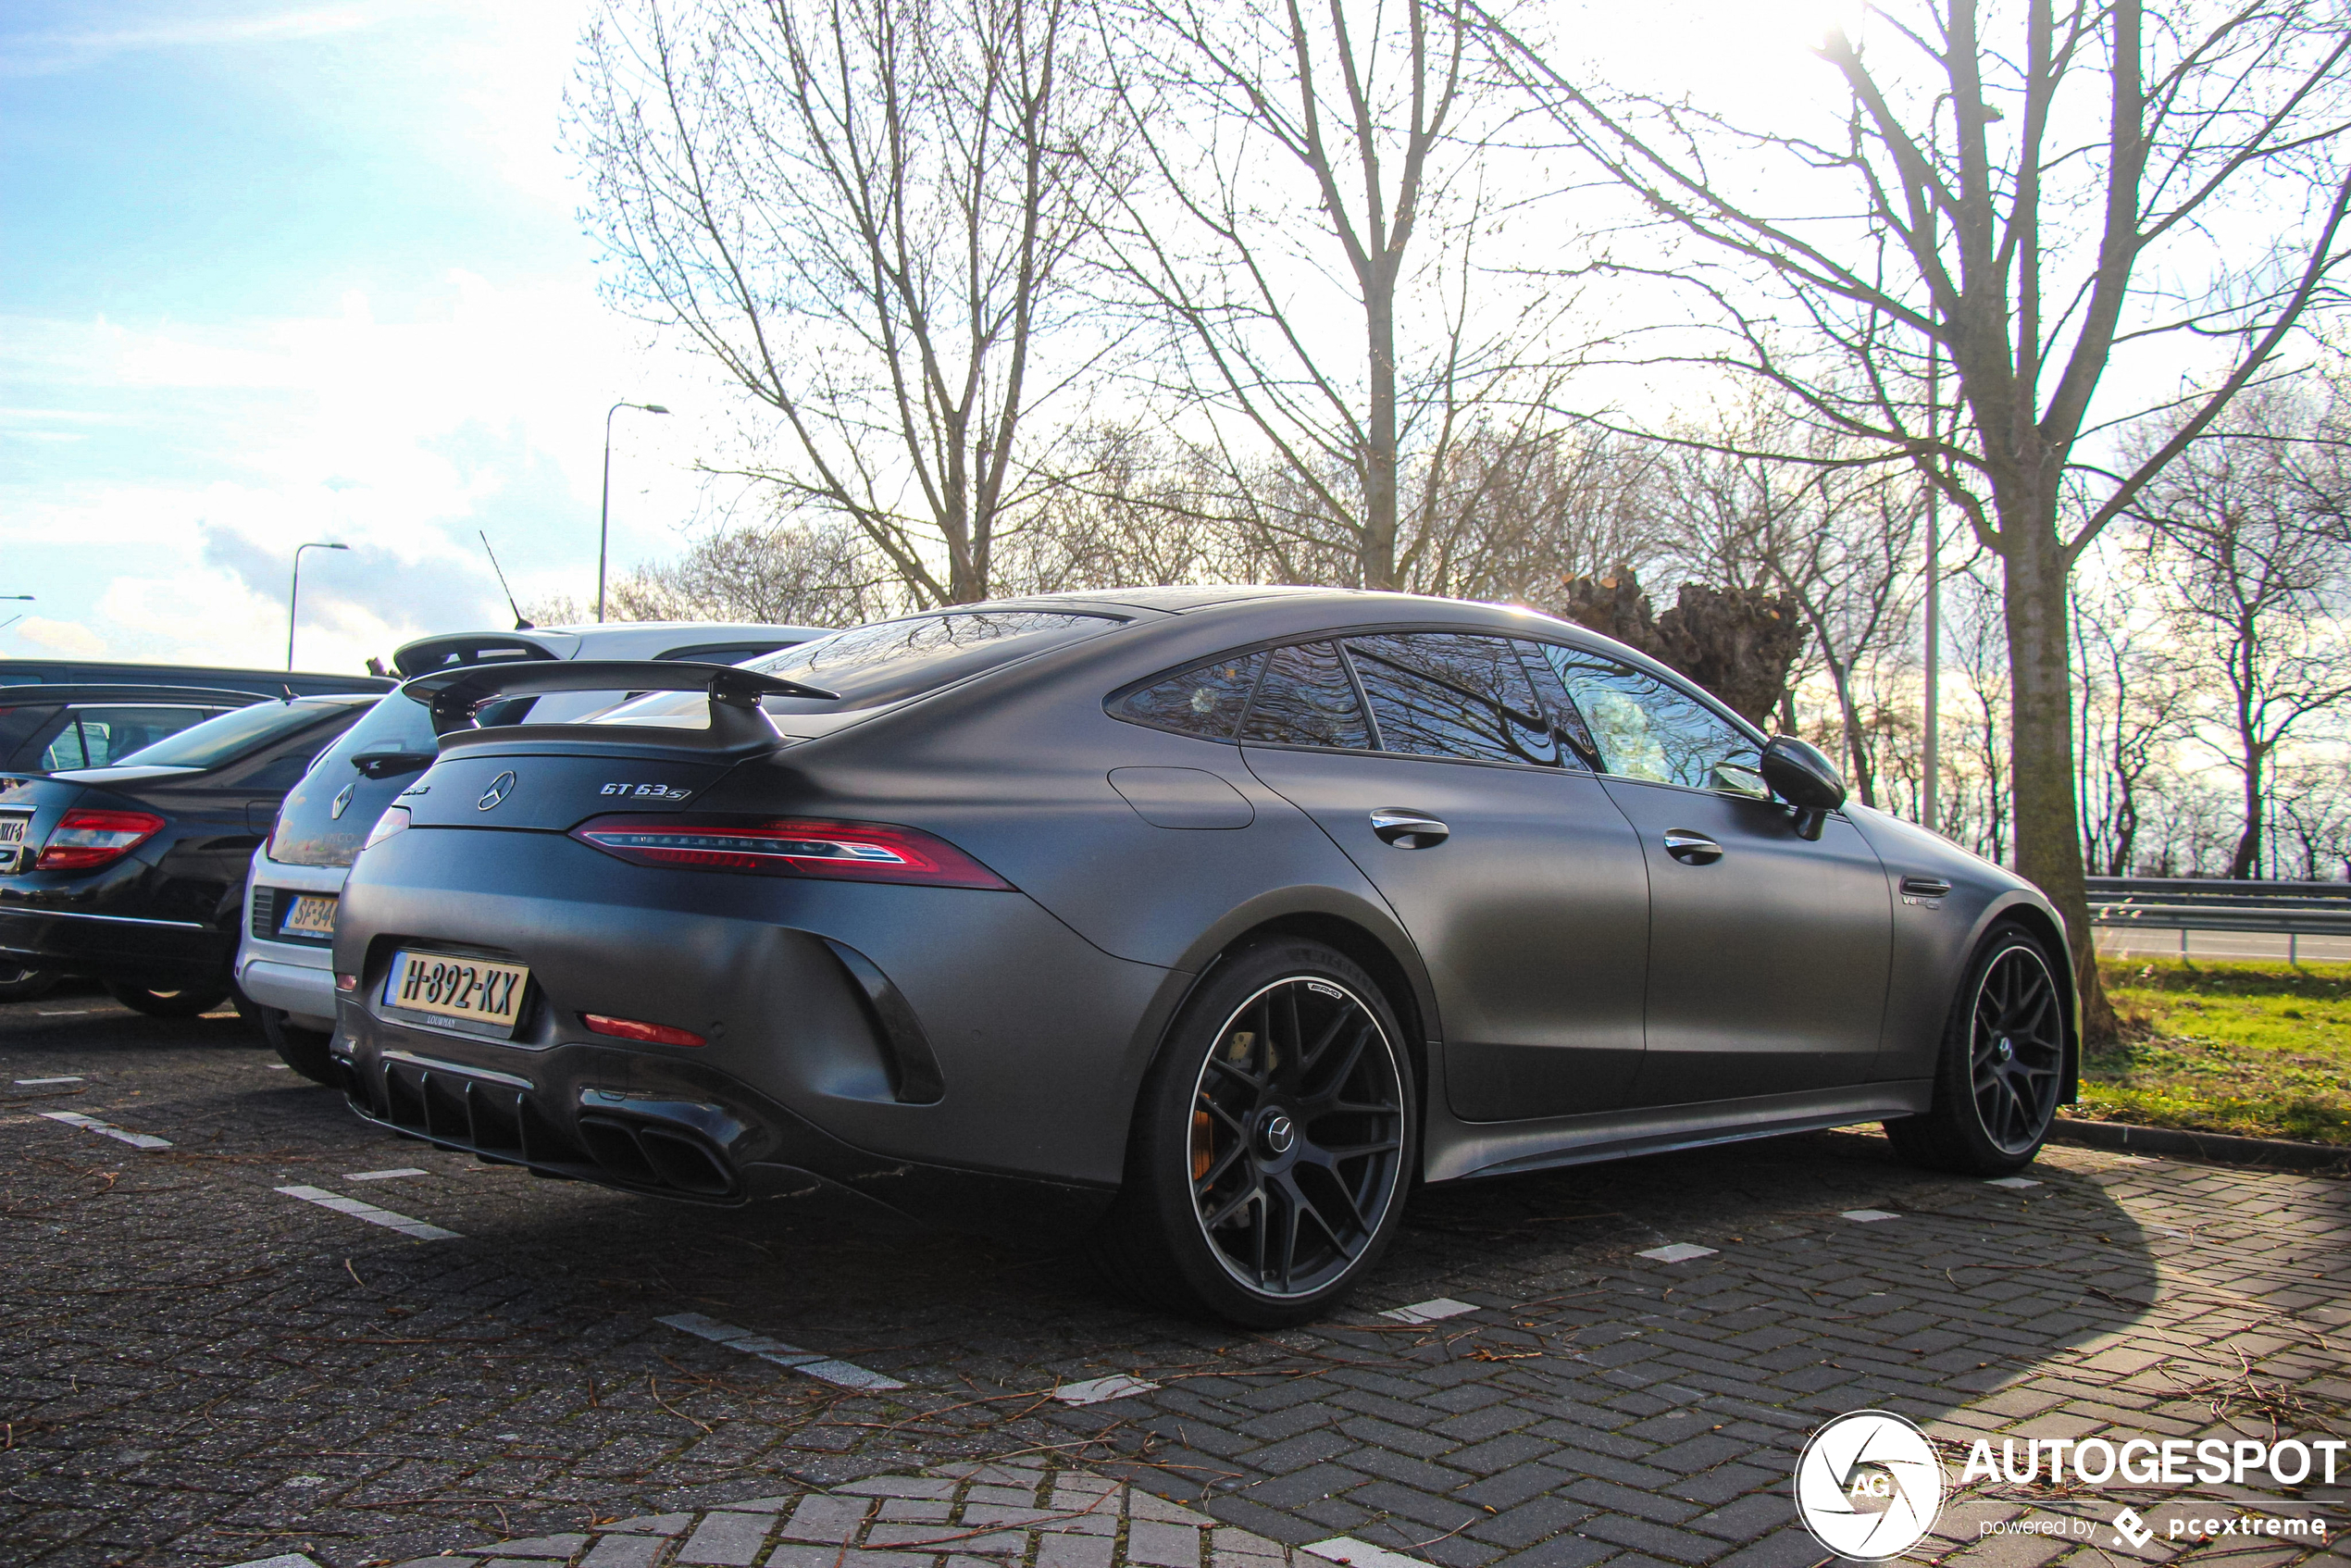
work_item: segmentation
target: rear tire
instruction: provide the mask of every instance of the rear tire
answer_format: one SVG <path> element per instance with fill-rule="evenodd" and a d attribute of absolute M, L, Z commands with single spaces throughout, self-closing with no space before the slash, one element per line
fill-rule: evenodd
<path fill-rule="evenodd" d="M 229 987 L 168 989 L 155 989 L 116 981 L 106 981 L 103 988 L 116 1002 L 137 1012 L 161 1018 L 190 1018 L 213 1010 L 231 994 Z"/>
<path fill-rule="evenodd" d="M 280 1010 L 255 1005 L 255 1011 L 261 1032 L 284 1064 L 313 1083 L 334 1088 L 336 1080 L 329 1048 L 332 1033 L 314 1030 L 292 1025 L 290 1014 Z"/>
<path fill-rule="evenodd" d="M 55 988 L 63 977 L 60 972 L 38 968 L 0 965 L 0 1003 L 33 1000 L 45 995 Z"/>
<path fill-rule="evenodd" d="M 1923 1168 L 1986 1177 L 2010 1175 L 2034 1163 L 2053 1125 L 2066 1063 L 2068 1002 L 2057 976 L 2062 973 L 2038 940 L 2019 926 L 1996 926 L 1980 945 L 1953 1000 L 1934 1075 L 1933 1106 L 1922 1114 L 1886 1121 L 1883 1126 L 1898 1158 Z"/>
<path fill-rule="evenodd" d="M 1335 949 L 1298 939 L 1276 939 L 1246 946 L 1219 964 L 1184 1006 L 1143 1082 L 1129 1142 L 1126 1179 L 1117 1201 L 1092 1241 L 1097 1260 L 1113 1279 L 1153 1305 L 1255 1327 L 1278 1327 L 1313 1320 L 1351 1291 L 1393 1239 L 1418 1159 L 1413 1069 L 1393 1011 L 1369 975 Z"/>

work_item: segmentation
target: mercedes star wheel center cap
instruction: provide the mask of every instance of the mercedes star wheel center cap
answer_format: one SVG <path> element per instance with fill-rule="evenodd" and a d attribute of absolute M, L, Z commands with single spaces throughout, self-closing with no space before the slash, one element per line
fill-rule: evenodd
<path fill-rule="evenodd" d="M 1262 1127 L 1262 1135 L 1267 1152 L 1277 1157 L 1288 1153 L 1296 1142 L 1296 1129 L 1292 1119 L 1287 1114 L 1277 1114 L 1266 1119 Z"/>

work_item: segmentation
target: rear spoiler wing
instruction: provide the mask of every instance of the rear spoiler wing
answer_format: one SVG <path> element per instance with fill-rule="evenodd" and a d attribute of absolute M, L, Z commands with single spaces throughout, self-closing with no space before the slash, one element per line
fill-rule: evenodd
<path fill-rule="evenodd" d="M 722 750 L 777 737 L 759 709 L 763 697 L 788 696 L 824 701 L 839 700 L 836 693 L 737 666 L 678 661 L 524 660 L 436 670 L 408 680 L 398 688 L 401 695 L 429 706 L 436 734 L 444 738 L 477 728 L 476 711 L 500 697 L 585 691 L 703 692 L 710 699 L 711 725 L 706 731 L 660 730 L 664 743 Z M 523 725 L 501 728 L 518 731 L 577 727 Z M 611 726 L 610 740 L 628 739 L 628 727 Z"/>

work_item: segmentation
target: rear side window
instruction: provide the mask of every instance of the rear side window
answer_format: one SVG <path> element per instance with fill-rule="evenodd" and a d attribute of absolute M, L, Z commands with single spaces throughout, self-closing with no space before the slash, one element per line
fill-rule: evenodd
<path fill-rule="evenodd" d="M 1557 766 L 1561 753 L 1516 648 L 1505 638 L 1454 633 L 1409 633 L 1350 638 L 1346 646 L 1375 720 L 1381 750 L 1416 755 Z"/>
<path fill-rule="evenodd" d="M 203 768 L 218 765 L 298 730 L 318 724 L 346 709 L 344 704 L 267 702 L 218 716 L 132 753 L 114 757 L 114 765 L 170 765 Z"/>
<path fill-rule="evenodd" d="M 40 765 L 50 771 L 110 765 L 142 749 L 218 715 L 222 709 L 166 705 L 158 706 L 92 706 L 74 709 L 65 728 L 50 741 Z"/>
<path fill-rule="evenodd" d="M 1334 642 L 1314 642 L 1282 648 L 1274 653 L 1241 730 L 1242 740 L 1349 750 L 1373 749 L 1370 725 L 1340 653 Z"/>
<path fill-rule="evenodd" d="M 1209 661 L 1164 678 L 1128 695 L 1118 706 L 1118 716 L 1144 725 L 1218 740 L 1233 740 L 1266 656 L 1262 652 Z"/>

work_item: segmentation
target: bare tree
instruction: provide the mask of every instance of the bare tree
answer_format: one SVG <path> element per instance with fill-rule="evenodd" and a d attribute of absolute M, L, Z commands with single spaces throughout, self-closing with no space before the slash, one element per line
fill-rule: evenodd
<path fill-rule="evenodd" d="M 881 616 L 894 608 L 896 582 L 877 570 L 871 553 L 849 526 L 837 521 L 819 525 L 785 523 L 728 529 L 697 541 L 672 562 L 642 566 L 614 586 L 615 618 L 622 620 L 712 620 L 848 628 Z"/>
<path fill-rule="evenodd" d="M 1679 425 L 1660 491 L 1661 519 L 1673 525 L 1687 569 L 1704 580 L 1787 594 L 1811 635 L 1811 655 L 1829 683 L 1837 710 L 1837 739 L 1847 754 L 1854 789 L 1864 804 L 1878 805 L 1874 740 L 1885 728 L 1871 690 L 1879 672 L 1908 652 L 1919 591 L 1922 492 L 1912 475 L 1870 463 L 1848 436 L 1805 423 L 1783 404 L 1759 399 L 1710 426 Z"/>
<path fill-rule="evenodd" d="M 2299 728 L 2351 700 L 2351 642 L 2343 636 L 2342 616 L 2351 606 L 2351 541 L 2338 537 L 2326 513 L 2313 510 L 2303 447 L 2318 439 L 2318 414 L 2303 397 L 2270 386 L 2247 392 L 2133 502 L 2133 514 L 2146 526 L 2139 559 L 2168 590 L 2171 625 L 2183 645 L 2220 682 L 2197 733 L 2223 736 L 2216 749 L 2239 778 L 2244 816 L 2226 874 L 2243 879 L 2262 874 L 2269 765 Z M 2143 445 L 2168 444 L 2172 431 L 2161 426 L 2146 433 Z"/>
<path fill-rule="evenodd" d="M 1819 52 L 1847 89 L 1842 112 L 1830 123 L 1735 126 L 1680 96 L 1607 93 L 1574 81 L 1498 28 L 1503 52 L 1578 144 L 1668 233 L 1701 241 L 1705 256 L 1651 265 L 1653 278 L 1699 292 L 1726 341 L 1686 357 L 1738 367 L 1803 398 L 1816 418 L 1918 466 L 2003 565 L 2018 862 L 2067 915 L 2092 1032 L 2111 1030 L 2091 946 L 2075 802 L 2067 584 L 2079 555 L 2283 352 L 2345 257 L 2346 75 L 2351 38 L 2332 0 L 1889 0 L 1869 9 L 1869 49 L 1833 28 Z M 2171 438 L 2116 467 L 2105 432 L 2149 402 L 2179 413 Z M 1921 400 L 1928 354 L 1948 370 L 1959 415 L 1948 429 Z M 2172 391 L 2146 373 L 2165 343 L 2190 383 Z M 2061 520 L 2073 484 L 2096 491 L 2079 519 Z M 2139 373 L 2108 375 L 2125 353 Z"/>
<path fill-rule="evenodd" d="M 586 38 L 574 96 L 575 138 L 593 194 L 589 214 L 620 268 L 607 293 L 647 320 L 681 330 L 779 421 L 777 459 L 758 449 L 738 470 L 777 484 L 788 504 L 850 521 L 918 605 L 985 597 L 995 541 L 1029 499 L 1036 414 L 1100 357 L 1103 340 L 1071 292 L 1072 251 L 1086 231 L 1085 210 L 1117 176 L 1106 97 L 1088 92 L 1064 0 L 607 0 Z"/>
<path fill-rule="evenodd" d="M 2162 616 L 2111 582 L 2076 581 L 2072 615 L 2082 694 L 2077 707 L 2084 853 L 2090 875 L 2131 876 L 2137 870 L 2151 793 L 2177 782 L 2171 766 L 2171 752 L 2185 734 L 2195 684 L 2175 650 L 2161 639 Z"/>
<path fill-rule="evenodd" d="M 1134 134 L 1156 177 L 1104 210 L 1103 243 L 1115 286 L 1166 331 L 1165 351 L 1147 361 L 1153 390 L 1172 417 L 1197 417 L 1253 504 L 1247 517 L 1273 559 L 1343 560 L 1356 586 L 1402 588 L 1448 548 L 1463 516 L 1463 445 L 1504 448 L 1535 438 L 1551 369 L 1533 368 L 1565 305 L 1483 264 L 1474 247 L 1490 243 L 1502 201 L 1484 178 L 1499 128 L 1493 83 L 1478 75 L 1473 15 L 1463 0 L 1316 7 L 1287 0 L 1106 0 L 1105 25 Z M 1267 460 L 1287 476 L 1280 488 L 1256 481 Z"/>

